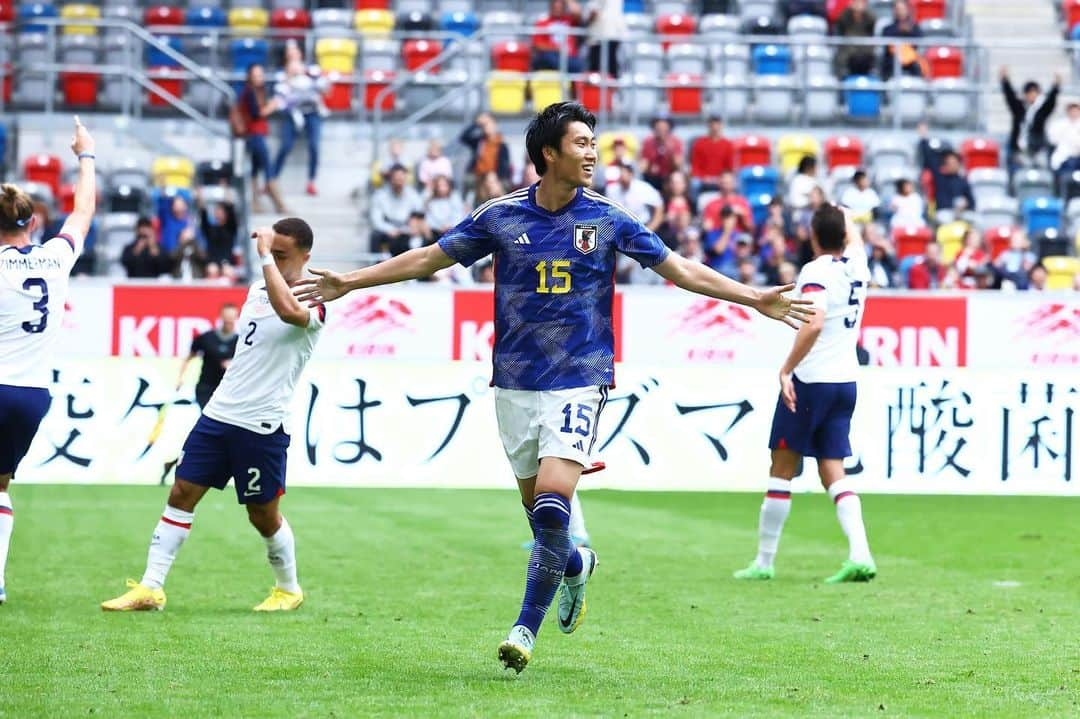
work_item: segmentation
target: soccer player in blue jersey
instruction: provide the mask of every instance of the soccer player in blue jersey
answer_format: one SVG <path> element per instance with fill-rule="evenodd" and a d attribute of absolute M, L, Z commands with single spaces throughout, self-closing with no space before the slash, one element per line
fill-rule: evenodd
<path fill-rule="evenodd" d="M 515 474 L 534 540 L 520 615 L 497 652 L 504 666 L 521 672 L 530 660 L 536 635 L 555 594 L 559 592 L 558 625 L 565 634 L 575 631 L 585 614 L 585 584 L 598 563 L 591 548 L 575 548 L 568 531 L 571 499 L 583 469 L 590 467 L 598 420 L 613 381 L 613 305 L 616 253 L 624 253 L 683 289 L 752 307 L 795 328 L 806 316 L 805 302 L 782 296 L 795 285 L 757 290 L 728 279 L 705 266 L 670 252 L 659 238 L 622 207 L 590 189 L 596 165 L 595 117 L 579 103 L 560 103 L 549 106 L 531 121 L 526 136 L 527 151 L 541 178 L 539 183 L 484 203 L 432 246 L 415 249 L 373 266 L 342 274 L 312 269 L 318 277 L 301 282 L 295 291 L 300 299 L 315 303 L 334 300 L 353 290 L 425 277 L 458 263 L 468 266 L 492 253 L 495 257 L 495 338 L 493 368 L 497 419 L 504 449 Z"/>

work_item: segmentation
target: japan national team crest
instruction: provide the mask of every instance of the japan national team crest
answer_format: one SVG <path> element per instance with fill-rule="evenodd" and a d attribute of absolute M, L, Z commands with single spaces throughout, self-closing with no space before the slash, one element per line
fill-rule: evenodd
<path fill-rule="evenodd" d="M 598 227 L 594 225 L 582 225 L 578 224 L 574 226 L 574 247 L 583 254 L 588 254 L 595 250 L 598 244 Z"/>

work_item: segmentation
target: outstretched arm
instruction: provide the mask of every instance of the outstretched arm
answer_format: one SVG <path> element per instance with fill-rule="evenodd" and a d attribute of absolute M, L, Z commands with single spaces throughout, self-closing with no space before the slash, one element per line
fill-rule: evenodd
<path fill-rule="evenodd" d="M 334 300 L 354 290 L 428 277 L 438 271 L 453 266 L 456 261 L 447 255 L 437 243 L 424 247 L 413 249 L 372 266 L 341 274 L 319 269 L 309 270 L 318 277 L 300 280 L 293 291 L 297 300 L 313 305 Z"/>
<path fill-rule="evenodd" d="M 79 174 L 75 185 L 74 208 L 64 223 L 60 233 L 72 237 L 75 256 L 81 255 L 84 241 L 95 213 L 96 205 L 96 180 L 94 150 L 95 146 L 94 139 L 76 116 L 75 121 L 75 132 L 71 145 L 72 152 L 78 157 Z"/>

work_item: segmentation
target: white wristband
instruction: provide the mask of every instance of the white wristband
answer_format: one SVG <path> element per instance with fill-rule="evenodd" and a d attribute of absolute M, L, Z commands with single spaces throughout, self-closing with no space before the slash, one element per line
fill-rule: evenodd
<path fill-rule="evenodd" d="M 274 264 L 274 258 L 272 254 L 261 255 L 261 265 L 264 267 L 269 266 Z"/>

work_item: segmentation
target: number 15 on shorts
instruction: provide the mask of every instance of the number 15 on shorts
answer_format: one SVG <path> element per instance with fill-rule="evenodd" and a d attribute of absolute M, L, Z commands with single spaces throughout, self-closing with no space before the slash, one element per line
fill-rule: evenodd
<path fill-rule="evenodd" d="M 594 414 L 594 408 L 585 404 L 577 404 L 567 403 L 561 412 L 564 416 L 564 424 L 559 430 L 564 433 L 575 433 L 585 437 L 590 436 Z"/>

